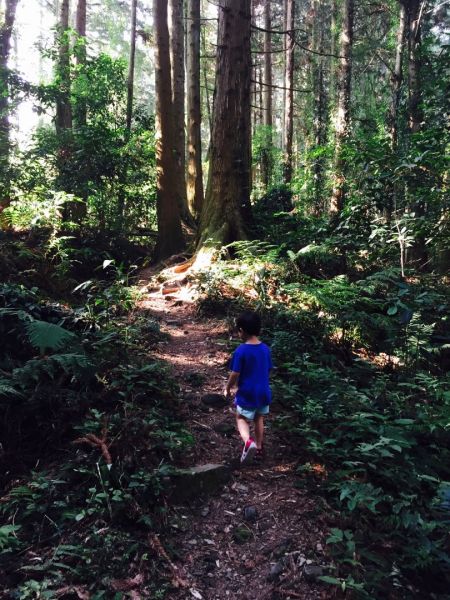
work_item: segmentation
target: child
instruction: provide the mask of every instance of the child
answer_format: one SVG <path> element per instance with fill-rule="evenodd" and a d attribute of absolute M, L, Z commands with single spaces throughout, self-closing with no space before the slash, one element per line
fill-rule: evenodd
<path fill-rule="evenodd" d="M 231 397 L 231 391 L 237 384 L 237 391 L 235 395 L 234 404 L 236 408 L 236 416 L 237 428 L 242 438 L 244 445 L 241 457 L 241 463 L 250 461 L 254 455 L 262 457 L 262 448 L 264 429 L 264 415 L 268 414 L 271 401 L 271 391 L 269 385 L 269 374 L 272 367 L 271 353 L 269 347 L 260 341 L 258 337 L 261 329 L 261 319 L 255 312 L 245 312 L 237 318 L 236 323 L 239 334 L 244 343 L 237 348 L 233 355 L 231 363 L 231 372 L 226 385 L 225 392 L 226 397 Z M 255 429 L 255 439 L 250 437 L 249 421 L 254 421 Z"/>

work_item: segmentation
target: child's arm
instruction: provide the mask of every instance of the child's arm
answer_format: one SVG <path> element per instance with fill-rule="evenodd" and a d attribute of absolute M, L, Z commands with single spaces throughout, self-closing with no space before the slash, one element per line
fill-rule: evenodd
<path fill-rule="evenodd" d="M 237 386 L 237 384 L 239 376 L 239 372 L 231 371 L 224 391 L 224 395 L 227 397 L 231 397 L 231 390 Z"/>

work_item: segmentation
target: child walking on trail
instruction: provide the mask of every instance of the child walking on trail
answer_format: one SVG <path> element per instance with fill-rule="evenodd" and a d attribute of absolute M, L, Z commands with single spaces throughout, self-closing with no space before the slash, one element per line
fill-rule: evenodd
<path fill-rule="evenodd" d="M 231 362 L 231 371 L 226 385 L 225 392 L 226 397 L 231 397 L 232 391 L 237 386 L 234 401 L 236 416 L 237 428 L 244 443 L 241 458 L 241 463 L 250 462 L 253 456 L 262 457 L 264 429 L 264 416 L 269 413 L 269 408 L 272 398 L 269 382 L 269 375 L 272 368 L 271 352 L 268 346 L 260 341 L 261 319 L 255 312 L 244 312 L 237 318 L 236 325 L 240 336 L 243 342 L 234 352 Z M 255 439 L 250 436 L 250 424 L 254 421 Z"/>

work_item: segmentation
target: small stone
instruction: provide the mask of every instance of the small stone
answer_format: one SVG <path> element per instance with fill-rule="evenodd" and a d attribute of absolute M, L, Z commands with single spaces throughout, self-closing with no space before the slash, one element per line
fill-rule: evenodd
<path fill-rule="evenodd" d="M 281 558 L 289 549 L 292 543 L 292 539 L 291 538 L 287 538 L 284 540 L 274 548 L 273 552 L 273 556 L 276 558 Z"/>
<path fill-rule="evenodd" d="M 284 568 L 282 561 L 278 561 L 278 562 L 271 566 L 271 567 L 270 571 L 267 577 L 267 581 L 273 581 L 277 580 L 281 573 L 283 572 Z"/>
<path fill-rule="evenodd" d="M 241 492 L 248 492 L 248 487 L 242 484 L 238 483 L 235 483 L 231 486 L 233 490 Z"/>
<path fill-rule="evenodd" d="M 206 406 L 213 408 L 219 409 L 228 406 L 229 402 L 222 394 L 213 393 L 211 394 L 206 394 L 202 396 L 202 403 Z"/>
<path fill-rule="evenodd" d="M 210 511 L 209 506 L 204 506 L 201 511 L 201 515 L 204 517 L 208 516 L 208 515 Z"/>
<path fill-rule="evenodd" d="M 221 434 L 225 436 L 228 436 L 233 434 L 235 430 L 235 427 L 233 423 L 232 424 L 229 420 L 225 420 L 218 423 L 213 426 L 214 431 Z"/>
<path fill-rule="evenodd" d="M 259 521 L 258 526 L 260 531 L 262 532 L 266 531 L 271 528 L 271 523 L 268 519 L 264 519 L 264 520 Z"/>
<path fill-rule="evenodd" d="M 308 564 L 304 566 L 303 572 L 306 580 L 312 582 L 316 580 L 323 575 L 323 569 L 321 566 L 312 564 Z"/>
<path fill-rule="evenodd" d="M 176 501 L 181 502 L 204 495 L 213 493 L 219 490 L 224 484 L 228 482 L 231 476 L 231 470 L 227 465 L 221 464 L 207 464 L 183 469 L 177 469 L 170 477 L 170 484 L 172 487 L 172 498 Z"/>
<path fill-rule="evenodd" d="M 244 519 L 248 522 L 252 522 L 256 521 L 258 514 L 258 513 L 257 509 L 253 506 L 249 506 L 244 508 Z"/>
<path fill-rule="evenodd" d="M 323 553 L 323 547 L 321 543 L 317 543 L 316 547 L 316 551 L 319 553 Z"/>

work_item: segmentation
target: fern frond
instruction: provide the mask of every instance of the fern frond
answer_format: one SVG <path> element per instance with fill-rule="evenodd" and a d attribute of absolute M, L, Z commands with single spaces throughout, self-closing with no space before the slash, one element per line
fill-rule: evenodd
<path fill-rule="evenodd" d="M 86 355 L 82 354 L 70 353 L 54 355 L 50 359 L 61 367 L 65 371 L 68 373 L 72 373 L 75 376 L 83 375 L 89 370 L 93 368 L 93 364 Z"/>
<path fill-rule="evenodd" d="M 15 396 L 20 397 L 22 394 L 10 384 L 9 380 L 3 378 L 1 379 L 0 380 L 0 396 L 6 397 L 11 396 Z"/>
<path fill-rule="evenodd" d="M 37 320 L 33 320 L 25 326 L 30 342 L 34 347 L 39 349 L 41 354 L 44 354 L 45 349 L 56 350 L 60 349 L 66 344 L 76 338 L 76 335 L 60 326 L 55 324 Z"/>

